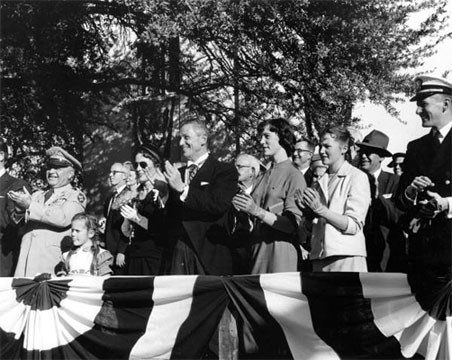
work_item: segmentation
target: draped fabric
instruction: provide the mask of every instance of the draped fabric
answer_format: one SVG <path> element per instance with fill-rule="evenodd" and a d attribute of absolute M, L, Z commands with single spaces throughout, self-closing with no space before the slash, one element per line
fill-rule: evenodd
<path fill-rule="evenodd" d="M 358 358 L 379 359 L 410 358 L 417 353 L 428 359 L 452 359 L 451 281 L 427 298 L 413 293 L 406 275 L 394 273 L 281 273 L 247 276 L 220 277 L 212 276 L 70 277 L 62 279 L 44 279 L 0 278 L 0 359 L 7 359 L 195 359 L 203 356 L 228 304 L 241 324 L 247 324 L 263 353 L 281 344 L 287 347 L 286 358 L 301 359 L 351 359 Z"/>

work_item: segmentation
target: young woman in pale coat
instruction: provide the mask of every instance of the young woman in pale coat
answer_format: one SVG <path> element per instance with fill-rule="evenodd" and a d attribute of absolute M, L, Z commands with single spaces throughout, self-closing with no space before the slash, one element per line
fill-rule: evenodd
<path fill-rule="evenodd" d="M 323 163 L 328 166 L 327 172 L 312 187 L 296 194 L 296 202 L 305 215 L 312 219 L 311 249 L 310 256 L 314 271 L 342 271 L 367 272 L 365 239 L 363 229 L 366 216 L 371 200 L 369 181 L 365 173 L 351 165 L 346 159 L 351 139 L 350 133 L 345 128 L 334 126 L 325 130 L 321 136 L 320 153 Z"/>

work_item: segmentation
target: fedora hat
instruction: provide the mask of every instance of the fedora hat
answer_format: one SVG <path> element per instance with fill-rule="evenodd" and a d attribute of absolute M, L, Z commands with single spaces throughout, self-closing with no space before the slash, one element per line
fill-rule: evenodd
<path fill-rule="evenodd" d="M 395 166 L 397 158 L 405 158 L 405 153 L 399 152 L 392 154 L 392 160 L 387 166 L 391 168 L 393 168 Z"/>
<path fill-rule="evenodd" d="M 356 142 L 357 145 L 364 150 L 369 150 L 377 154 L 382 157 L 391 157 L 392 153 L 387 150 L 387 148 L 389 141 L 389 137 L 382 132 L 377 130 L 373 130 L 366 136 L 364 138 L 362 142 Z"/>

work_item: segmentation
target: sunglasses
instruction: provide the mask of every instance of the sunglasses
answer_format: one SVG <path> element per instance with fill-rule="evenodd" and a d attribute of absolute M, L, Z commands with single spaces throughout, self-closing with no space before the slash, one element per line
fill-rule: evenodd
<path fill-rule="evenodd" d="M 145 169 L 148 165 L 147 163 L 142 161 L 143 162 L 133 162 L 132 164 L 134 168 L 134 169 L 138 169 L 139 165 L 142 169 Z"/>
<path fill-rule="evenodd" d="M 46 164 L 45 168 L 46 170 L 55 169 L 60 169 L 64 168 L 69 167 L 66 163 L 66 165 L 60 164 L 62 165 L 58 164 L 49 163 L 47 164 Z"/>

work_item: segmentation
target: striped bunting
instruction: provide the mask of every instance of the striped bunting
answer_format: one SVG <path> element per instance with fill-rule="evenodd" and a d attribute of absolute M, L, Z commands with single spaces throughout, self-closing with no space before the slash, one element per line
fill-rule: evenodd
<path fill-rule="evenodd" d="M 427 359 L 452 359 L 452 326 L 450 311 L 446 309 L 445 316 L 436 316 L 416 299 L 405 274 L 371 273 L 280 273 L 250 276 L 223 277 L 195 276 L 127 277 L 75 277 L 38 282 L 30 279 L 0 278 L 0 358 L 95 359 L 194 359 L 203 357 L 217 335 L 215 331 L 226 306 L 231 303 L 238 324 L 242 351 L 246 349 L 252 358 L 317 360 L 366 358 L 371 359 L 383 358 L 387 359 L 408 358 L 420 354 Z M 442 298 L 450 298 L 450 281 L 441 293 Z"/>

